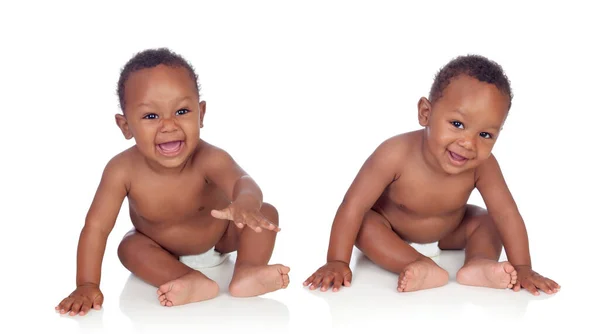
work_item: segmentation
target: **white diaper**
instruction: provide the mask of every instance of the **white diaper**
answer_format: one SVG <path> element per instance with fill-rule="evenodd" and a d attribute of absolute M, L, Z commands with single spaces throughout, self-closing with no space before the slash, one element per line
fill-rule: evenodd
<path fill-rule="evenodd" d="M 432 258 L 438 256 L 441 252 L 441 251 L 438 246 L 437 242 L 433 243 L 425 244 L 410 243 L 411 246 L 420 253 L 425 256 Z"/>
<path fill-rule="evenodd" d="M 204 253 L 196 255 L 180 256 L 179 261 L 194 269 L 198 269 L 214 267 L 219 265 L 223 263 L 227 258 L 230 254 L 222 254 L 217 251 L 213 248 L 208 251 Z"/>

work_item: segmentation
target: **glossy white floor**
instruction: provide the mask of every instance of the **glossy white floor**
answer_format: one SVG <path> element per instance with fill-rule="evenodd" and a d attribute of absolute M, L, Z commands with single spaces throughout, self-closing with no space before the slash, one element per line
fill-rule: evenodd
<path fill-rule="evenodd" d="M 202 2 L 121 2 L 88 8 L 82 2 L 39 2 L 1 5 L 0 14 L 2 76 L 0 80 L 3 150 L 0 173 L 1 271 L 3 332 L 111 333 L 115 332 L 198 333 L 204 331 L 278 333 L 387 331 L 513 333 L 554 329 L 579 331 L 587 324 L 597 329 L 598 271 L 598 205 L 597 128 L 600 113 L 597 104 L 600 53 L 593 42 L 600 27 L 592 6 L 570 0 L 568 6 L 502 1 L 502 5 L 460 1 L 421 1 L 403 5 L 392 2 L 304 1 L 295 5 L 278 1 Z M 131 226 L 125 202 L 107 246 L 100 286 L 105 296 L 104 308 L 85 317 L 60 316 L 53 307 L 74 288 L 77 239 L 103 167 L 112 156 L 134 143 L 123 139 L 112 118 L 119 111 L 115 91 L 119 70 L 132 54 L 145 48 L 167 46 L 189 58 L 198 72 L 208 109 L 201 137 L 229 151 L 262 187 L 266 200 L 279 208 L 282 227 L 272 261 L 292 267 L 290 288 L 257 298 L 233 299 L 226 293 L 235 255 L 219 267 L 204 271 L 220 283 L 223 293 L 212 301 L 165 309 L 157 303 L 155 289 L 128 274 L 116 257 L 117 244 Z M 461 252 L 445 252 L 436 260 L 452 274 L 452 281 L 442 288 L 405 294 L 396 292 L 396 275 L 381 270 L 355 251 L 353 255 L 354 285 L 335 294 L 308 291 L 301 282 L 324 263 L 332 216 L 362 162 L 382 140 L 398 133 L 417 129 L 416 102 L 428 92 L 435 71 L 454 56 L 478 52 L 503 64 L 516 92 L 510 116 L 494 150 L 528 228 L 534 269 L 562 284 L 562 291 L 553 296 L 459 286 L 453 276 L 464 260 Z M 484 204 L 475 191 L 470 202 Z"/>
<path fill-rule="evenodd" d="M 591 325 L 596 313 L 587 301 L 599 297 L 597 290 L 589 287 L 594 282 L 589 276 L 597 273 L 597 269 L 582 266 L 589 259 L 572 259 L 573 250 L 556 249 L 557 242 L 543 241 L 560 239 L 560 233 L 549 233 L 535 238 L 534 252 L 538 271 L 557 280 L 564 288 L 554 296 L 533 296 L 523 291 L 517 292 L 460 286 L 452 280 L 447 286 L 431 290 L 402 294 L 395 291 L 397 277 L 376 267 L 357 251 L 352 266 L 355 275 L 353 286 L 337 293 L 312 291 L 301 286 L 301 281 L 320 264 L 321 254 L 306 249 L 306 245 L 291 242 L 293 230 L 290 226 L 288 238 L 282 238 L 274 260 L 292 266 L 291 283 L 288 289 L 256 298 L 238 299 L 228 296 L 226 289 L 232 270 L 232 257 L 219 267 L 203 270 L 207 275 L 216 280 L 223 289 L 220 296 L 211 301 L 171 308 L 162 307 L 157 303 L 155 289 L 132 276 L 119 265 L 112 244 L 105 260 L 102 288 L 106 300 L 102 311 L 93 311 L 86 317 L 56 315 L 52 308 L 72 287 L 73 242 L 58 247 L 64 250 L 63 256 L 54 251 L 44 252 L 53 254 L 52 261 L 37 264 L 37 270 L 30 267 L 27 275 L 40 275 L 20 280 L 27 285 L 27 298 L 37 297 L 37 302 L 19 302 L 18 297 L 24 294 L 11 287 L 7 293 L 24 311 L 12 310 L 9 320 L 26 327 L 57 330 L 63 333 L 90 332 L 121 332 L 160 333 L 165 332 L 192 333 L 209 330 L 230 332 L 243 331 L 271 333 L 319 331 L 352 332 L 392 326 L 406 329 L 441 330 L 452 332 L 504 332 L 509 328 L 518 331 L 524 327 L 530 330 L 580 328 L 586 324 Z M 453 274 L 460 267 L 463 257 L 461 252 L 444 252 L 436 261 Z M 310 233 L 294 233 L 293 238 L 302 240 L 317 239 Z M 300 247 L 293 251 L 292 246 Z"/>

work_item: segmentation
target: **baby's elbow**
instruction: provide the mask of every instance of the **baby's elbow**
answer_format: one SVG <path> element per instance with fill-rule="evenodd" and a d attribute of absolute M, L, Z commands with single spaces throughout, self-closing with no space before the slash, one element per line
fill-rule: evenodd
<path fill-rule="evenodd" d="M 339 207 L 338 211 L 340 215 L 348 217 L 359 216 L 363 216 L 370 208 L 363 204 L 349 199 L 345 197 Z"/>
<path fill-rule="evenodd" d="M 86 221 L 81 231 L 81 237 L 85 236 L 93 238 L 108 238 L 109 235 L 112 229 L 110 226 L 104 226 L 95 221 L 90 220 L 86 220 Z"/>

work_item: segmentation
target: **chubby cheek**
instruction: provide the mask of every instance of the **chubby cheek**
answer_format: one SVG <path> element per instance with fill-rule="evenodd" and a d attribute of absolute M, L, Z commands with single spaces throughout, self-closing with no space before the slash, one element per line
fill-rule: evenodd
<path fill-rule="evenodd" d="M 480 144 L 477 148 L 477 162 L 478 164 L 484 161 L 488 158 L 490 157 L 492 150 L 493 146 L 491 145 L 484 145 Z"/>
<path fill-rule="evenodd" d="M 445 152 L 448 146 L 452 143 L 458 140 L 458 137 L 451 131 L 445 128 L 441 125 L 439 125 L 431 132 L 432 136 L 430 138 L 432 143 L 436 146 L 437 150 L 441 152 Z"/>
<path fill-rule="evenodd" d="M 190 123 L 182 124 L 181 126 L 185 133 L 186 139 L 187 140 L 195 140 L 199 138 L 199 125 L 195 124 L 194 124 Z"/>
<path fill-rule="evenodd" d="M 155 146 L 155 133 L 157 132 L 145 127 L 144 129 L 136 129 L 132 131 L 137 145 L 141 150 L 147 151 L 154 150 Z"/>

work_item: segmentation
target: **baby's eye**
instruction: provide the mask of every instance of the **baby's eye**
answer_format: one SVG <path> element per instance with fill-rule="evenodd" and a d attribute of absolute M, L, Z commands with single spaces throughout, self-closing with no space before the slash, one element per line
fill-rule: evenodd
<path fill-rule="evenodd" d="M 143 117 L 145 119 L 157 119 L 158 117 L 158 115 L 153 113 L 152 114 L 148 114 Z"/>
<path fill-rule="evenodd" d="M 189 111 L 188 109 L 182 108 L 184 109 L 179 109 L 176 113 L 176 115 L 182 115 L 188 113 Z"/>
<path fill-rule="evenodd" d="M 456 121 L 452 121 L 451 124 L 457 128 L 464 128 L 463 124 L 461 123 L 463 122 Z"/>
<path fill-rule="evenodd" d="M 480 135 L 483 138 L 487 139 L 491 139 L 492 137 L 493 136 L 489 133 L 485 132 L 481 132 Z"/>

